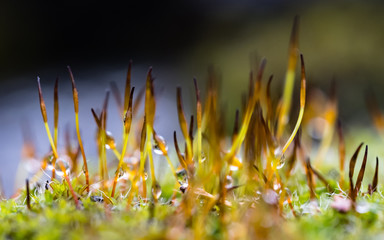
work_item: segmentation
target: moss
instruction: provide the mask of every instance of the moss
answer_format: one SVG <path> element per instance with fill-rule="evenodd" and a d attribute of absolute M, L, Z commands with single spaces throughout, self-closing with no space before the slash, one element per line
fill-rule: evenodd
<path fill-rule="evenodd" d="M 347 239 L 374 238 L 384 234 L 384 198 L 375 186 L 380 178 L 366 167 L 371 162 L 366 145 L 361 166 L 359 152 L 364 144 L 360 144 L 349 162 L 349 169 L 345 168 L 345 145 L 354 147 L 347 139 L 345 144 L 341 124 L 337 122 L 337 100 L 332 92 L 328 98 L 306 100 L 306 79 L 304 57 L 300 54 L 301 74 L 299 114 L 295 118 L 290 112 L 292 101 L 292 89 L 298 55 L 298 18 L 296 18 L 292 32 L 286 90 L 276 105 L 270 87 L 272 76 L 266 85 L 263 75 L 267 60 L 262 60 L 258 69 L 251 72 L 249 92 L 244 96 L 242 110 L 237 111 L 232 134 L 225 131 L 223 109 L 219 103 L 219 76 L 212 68 L 209 73 L 209 81 L 205 98 L 200 93 L 196 80 L 194 80 L 196 96 L 196 125 L 194 116 L 187 118 L 184 111 L 181 88 L 177 88 L 176 106 L 183 140 L 179 142 L 175 131 L 174 138 L 175 153 L 169 151 L 170 146 L 155 132 L 156 99 L 152 68 L 148 71 L 145 88 L 135 98 L 131 80 L 132 62 L 129 67 L 124 98 L 120 96 L 118 89 L 113 88 L 123 127 L 123 143 L 117 143 L 107 129 L 109 91 L 100 112 L 92 111 L 98 130 L 96 143 L 99 149 L 99 166 L 97 173 L 88 168 L 80 133 L 78 97 L 74 76 L 68 66 L 72 85 L 78 146 L 75 150 L 68 142 L 64 153 L 57 150 L 58 92 L 57 80 L 54 91 L 55 113 L 54 137 L 50 132 L 42 91 L 38 80 L 40 105 L 44 123 L 52 150 L 41 161 L 41 169 L 13 199 L 0 201 L 0 236 L 4 239 L 208 239 Z M 161 154 L 168 162 L 168 173 L 164 179 L 156 179 L 153 153 Z M 116 165 L 108 158 L 107 151 L 111 151 L 119 161 Z M 376 124 L 381 117 L 379 109 L 373 109 L 373 116 Z M 314 130 L 322 132 L 321 138 L 310 136 Z M 83 168 L 77 167 L 80 153 L 83 159 Z M 138 110 L 144 96 L 144 113 Z M 50 179 L 43 183 L 41 175 L 48 175 Z M 353 174 L 355 165 L 359 166 L 359 173 Z M 369 191 L 365 191 L 367 183 L 371 184 Z M 175 167 L 172 160 L 178 160 Z"/>

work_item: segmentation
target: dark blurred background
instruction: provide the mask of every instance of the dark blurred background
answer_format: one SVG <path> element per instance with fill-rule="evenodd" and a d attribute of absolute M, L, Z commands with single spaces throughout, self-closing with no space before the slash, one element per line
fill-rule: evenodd
<path fill-rule="evenodd" d="M 223 96 L 231 115 L 240 104 L 240 95 L 247 87 L 251 55 L 268 58 L 267 74 L 275 74 L 274 89 L 280 92 L 286 67 L 289 36 L 294 16 L 300 15 L 300 49 L 306 60 L 309 84 L 328 90 L 332 78 L 336 79 L 339 91 L 341 118 L 348 123 L 368 124 L 370 120 L 364 104 L 364 91 L 371 87 L 380 100 L 384 100 L 380 90 L 384 88 L 384 19 L 383 15 L 384 5 L 379 1 L 298 1 L 270 0 L 208 1 L 198 0 L 194 1 L 127 1 L 124 5 L 110 2 L 101 4 L 91 1 L 0 1 L 0 135 L 1 178 L 8 196 L 12 191 L 14 175 L 19 161 L 22 142 L 21 126 L 28 122 L 31 133 L 36 140 L 37 153 L 40 157 L 49 149 L 40 114 L 36 89 L 36 76 L 40 75 L 47 104 L 50 111 L 54 79 L 58 76 L 60 80 L 60 126 L 64 126 L 69 122 L 73 127 L 74 117 L 70 95 L 71 91 L 65 65 L 71 65 L 78 83 L 80 95 L 80 118 L 87 151 L 92 155 L 96 151 L 93 142 L 95 126 L 89 108 L 101 106 L 105 89 L 112 80 L 123 87 L 128 60 L 134 61 L 133 85 L 142 86 L 148 66 L 153 66 L 156 79 L 156 85 L 161 91 L 157 122 L 166 138 L 171 135 L 177 118 L 174 100 L 176 84 L 183 86 L 187 101 L 193 99 L 193 94 L 188 91 L 193 86 L 191 80 L 196 75 L 201 86 L 205 83 L 207 67 L 212 63 L 219 68 L 223 79 Z M 115 118 L 110 120 L 111 130 L 118 134 L 121 128 L 112 122 L 119 118 L 111 100 L 111 116 L 115 110 Z"/>

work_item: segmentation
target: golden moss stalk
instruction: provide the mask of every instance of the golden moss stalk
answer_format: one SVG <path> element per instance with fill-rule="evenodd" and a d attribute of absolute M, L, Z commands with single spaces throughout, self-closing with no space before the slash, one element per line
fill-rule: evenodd
<path fill-rule="evenodd" d="M 299 22 L 299 16 L 295 16 L 294 22 L 292 30 L 290 39 L 289 54 L 288 66 L 285 78 L 285 83 L 283 95 L 283 99 L 281 109 L 279 113 L 278 121 L 277 134 L 277 138 L 280 139 L 287 124 L 288 124 L 290 111 L 291 107 L 291 102 L 294 84 L 296 67 L 298 54 Z"/>
<path fill-rule="evenodd" d="M 107 145 L 114 145 L 114 143 L 112 144 L 112 140 L 110 143 L 107 136 L 106 128 L 107 124 L 107 111 L 109 99 L 109 91 L 106 91 L 106 93 L 103 105 L 101 117 L 100 116 L 101 121 L 100 142 L 100 159 L 99 157 L 100 165 L 100 176 L 102 180 L 106 180 L 104 182 L 104 186 L 107 187 L 106 184 L 107 184 L 108 176 L 107 158 L 106 147 Z M 114 148 L 116 147 L 111 147 Z"/>
<path fill-rule="evenodd" d="M 378 157 L 376 157 L 376 161 L 375 172 L 372 182 L 371 189 L 371 194 L 377 191 L 378 179 L 378 175 L 379 161 Z"/>
<path fill-rule="evenodd" d="M 69 72 L 69 73 L 72 85 L 72 89 L 74 105 L 75 114 L 76 130 L 78 140 L 82 156 L 83 160 L 85 177 L 86 181 L 87 188 L 86 188 L 89 193 L 89 187 L 90 185 L 88 167 L 86 157 L 82 141 L 80 133 L 79 124 L 79 118 L 78 114 L 79 112 L 78 93 L 75 83 L 74 77 L 70 67 L 68 65 L 67 68 Z"/>
<path fill-rule="evenodd" d="M 128 109 L 125 114 L 124 119 L 124 128 L 125 132 L 124 137 L 124 141 L 123 146 L 118 165 L 117 169 L 115 173 L 111 195 L 111 197 L 114 197 L 115 191 L 116 186 L 120 170 L 122 166 L 127 147 L 128 143 L 129 135 L 130 130 L 132 121 L 132 102 L 134 90 L 134 86 L 130 92 L 130 95 Z"/>
<path fill-rule="evenodd" d="M 145 148 L 148 155 L 150 167 L 152 184 L 152 195 L 155 202 L 157 202 L 159 197 L 158 192 L 161 194 L 160 186 L 156 180 L 152 149 L 152 144 L 151 140 L 153 135 L 153 127 L 154 119 L 156 108 L 156 104 L 154 96 L 154 91 L 152 73 L 152 68 L 150 68 L 147 75 L 146 84 L 145 105 L 146 127 L 146 139 Z"/>
<path fill-rule="evenodd" d="M 271 85 L 273 77 L 273 75 L 271 75 L 268 81 L 266 89 L 266 107 L 267 105 L 266 119 L 268 127 L 271 128 L 273 124 L 273 110 L 272 106 L 271 89 Z"/>
<path fill-rule="evenodd" d="M 340 119 L 337 123 L 338 143 L 339 141 L 338 150 L 339 154 L 340 170 L 340 179 L 339 184 L 342 188 L 344 184 L 344 177 L 345 171 L 344 173 L 345 165 L 345 144 L 343 132 L 342 127 Z"/>
<path fill-rule="evenodd" d="M 249 100 L 240 130 L 238 135 L 232 145 L 229 151 L 224 157 L 224 162 L 228 162 L 229 161 L 234 157 L 240 146 L 244 140 L 245 137 L 255 108 L 257 100 L 259 99 L 261 81 L 264 70 L 265 69 L 266 61 L 264 58 L 260 64 L 258 76 L 256 80 L 257 81 L 254 87 L 253 91 L 252 96 L 250 96 Z"/>
<path fill-rule="evenodd" d="M 188 165 L 192 163 L 192 145 L 191 140 L 189 136 L 188 126 L 184 112 L 182 102 L 182 96 L 181 89 L 179 86 L 177 89 L 177 104 L 178 116 L 180 127 L 186 143 L 186 161 Z"/>
<path fill-rule="evenodd" d="M 198 162 L 200 165 L 202 162 L 202 152 L 201 154 L 202 148 L 202 108 L 200 96 L 200 91 L 198 87 L 196 78 L 194 78 L 194 82 L 196 97 L 196 112 L 197 132 L 197 142 L 196 147 Z"/>
<path fill-rule="evenodd" d="M 354 170 L 358 154 L 359 154 L 360 150 L 363 145 L 363 143 L 361 143 L 357 148 L 354 153 L 352 157 L 351 158 L 349 165 L 349 176 L 350 190 L 349 195 L 352 200 L 355 198 L 353 198 L 354 194 L 354 187 L 353 180 Z"/>
<path fill-rule="evenodd" d="M 314 188 L 313 176 L 313 172 L 310 164 L 310 160 L 311 159 L 307 158 L 306 163 L 306 167 L 307 181 L 310 192 L 310 198 L 311 200 L 315 200 L 316 198 L 316 194 Z"/>
<path fill-rule="evenodd" d="M 365 151 L 362 164 L 360 169 L 359 174 L 357 178 L 355 187 L 353 192 L 353 196 L 352 199 L 355 200 L 359 191 L 361 187 L 362 181 L 364 177 L 365 170 L 367 161 L 368 150 L 368 146 L 366 145 Z"/>
<path fill-rule="evenodd" d="M 100 144 L 99 147 L 99 176 L 102 182 L 104 183 L 102 184 L 104 191 L 107 186 L 106 185 L 107 175 L 108 177 L 107 171 L 107 167 L 106 160 L 107 162 L 106 151 L 106 143 L 105 124 L 105 119 L 104 115 L 105 115 L 104 111 L 102 111 L 101 118 L 101 127 L 99 137 Z"/>
<path fill-rule="evenodd" d="M 183 156 L 181 153 L 180 149 L 178 145 L 177 134 L 176 136 L 176 132 L 175 130 L 173 135 L 174 137 L 174 144 L 177 155 L 181 166 L 188 171 L 189 171 L 189 169 L 184 157 Z"/>
<path fill-rule="evenodd" d="M 116 148 L 116 146 L 114 138 L 112 136 L 108 135 L 106 130 L 104 129 L 102 129 L 101 122 L 100 118 L 97 115 L 94 109 L 92 108 L 91 107 L 91 111 L 97 126 L 98 127 L 99 139 L 101 139 L 101 134 L 104 134 L 105 140 L 105 144 L 109 146 L 109 147 L 112 151 L 117 159 L 120 159 L 121 155 Z M 124 118 L 123 119 L 124 121 Z"/>
<path fill-rule="evenodd" d="M 127 110 L 129 106 L 131 86 L 131 76 L 132 64 L 132 60 L 129 61 L 127 76 L 126 75 L 126 80 L 124 96 L 124 111 L 128 111 Z"/>
<path fill-rule="evenodd" d="M 30 180 L 26 179 L 26 202 L 28 210 L 31 210 L 31 201 L 30 194 L 29 181 Z"/>
<path fill-rule="evenodd" d="M 53 164 L 52 180 L 54 177 L 55 169 L 55 165 L 56 161 L 59 157 L 55 146 L 52 137 L 49 127 L 48 122 L 45 103 L 43 97 L 40 83 L 40 79 L 41 78 L 37 77 L 38 89 L 40 104 L 41 111 L 44 123 L 49 141 L 50 142 L 53 153 L 53 159 L 52 166 Z M 79 207 L 79 205 L 77 197 L 72 187 L 72 185 L 68 176 L 67 175 L 66 170 L 62 162 L 60 162 L 59 165 L 63 173 L 64 177 L 68 184 L 69 189 L 71 194 L 74 199 L 76 206 Z"/>
<path fill-rule="evenodd" d="M 44 124 L 47 134 L 50 144 L 51 144 L 54 157 L 52 163 L 53 166 L 55 166 L 56 161 L 58 157 L 58 153 L 57 153 L 55 145 L 53 140 L 52 137 L 48 123 L 46 108 L 46 106 L 43 97 L 40 83 L 40 79 L 41 78 L 37 77 L 38 89 L 40 105 L 40 107 L 44 123 Z M 55 177 L 55 167 L 53 167 L 52 170 L 52 179 L 56 178 Z"/>
<path fill-rule="evenodd" d="M 147 196 L 146 191 L 146 182 L 144 170 L 146 159 L 146 150 L 145 146 L 146 142 L 146 117 L 144 116 L 143 126 L 142 126 L 140 142 L 140 161 L 139 176 L 142 180 L 143 185 L 142 186 L 143 197 L 146 198 Z"/>
<path fill-rule="evenodd" d="M 168 152 L 165 144 L 161 138 L 157 135 L 155 131 L 153 131 L 153 138 L 160 151 L 162 152 L 168 163 L 171 169 L 172 173 L 175 177 L 176 181 L 178 180 L 175 168 L 168 154 Z"/>
<path fill-rule="evenodd" d="M 129 61 L 129 62 L 126 79 L 125 86 L 124 96 L 123 111 L 123 117 L 126 116 L 126 112 L 128 111 L 129 103 L 130 94 L 131 88 L 131 80 L 132 64 L 132 60 Z M 125 133 L 126 133 L 125 129 L 123 129 L 123 140 L 125 137 Z"/>
<path fill-rule="evenodd" d="M 281 153 L 282 157 L 290 145 L 296 135 L 297 132 L 300 127 L 301 123 L 304 113 L 306 98 L 306 81 L 305 68 L 303 55 L 301 53 L 300 57 L 301 61 L 301 81 L 300 100 L 300 109 L 299 114 L 295 127 L 293 131 L 283 148 Z"/>
<path fill-rule="evenodd" d="M 58 78 L 56 78 L 54 89 L 54 143 L 57 149 L 58 133 L 58 122 L 59 110 L 58 93 Z"/>

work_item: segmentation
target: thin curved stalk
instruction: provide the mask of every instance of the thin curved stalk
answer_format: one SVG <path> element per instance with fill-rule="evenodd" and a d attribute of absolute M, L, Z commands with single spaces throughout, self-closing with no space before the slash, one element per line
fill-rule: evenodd
<path fill-rule="evenodd" d="M 290 145 L 296 135 L 298 130 L 300 127 L 301 123 L 304 113 L 306 98 L 306 79 L 305 70 L 304 59 L 302 54 L 300 54 L 301 64 L 301 81 L 300 100 L 300 109 L 298 118 L 294 129 L 286 143 L 283 148 L 281 153 L 281 157 L 282 157 Z"/>
<path fill-rule="evenodd" d="M 89 175 L 86 157 L 82 141 L 80 133 L 79 124 L 79 118 L 78 114 L 79 110 L 78 96 L 78 92 L 76 87 L 74 78 L 70 67 L 68 66 L 67 66 L 69 73 L 72 85 L 72 89 L 74 104 L 75 115 L 76 131 L 77 136 L 81 152 L 83 160 L 85 175 L 86 183 L 87 187 L 86 188 L 88 193 L 89 191 L 90 182 L 89 179 Z"/>

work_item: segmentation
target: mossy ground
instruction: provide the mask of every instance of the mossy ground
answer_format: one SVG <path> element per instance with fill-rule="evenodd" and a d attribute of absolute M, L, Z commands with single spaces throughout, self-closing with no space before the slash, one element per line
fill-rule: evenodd
<path fill-rule="evenodd" d="M 138 200 L 128 211 L 125 197 L 119 198 L 113 205 L 95 201 L 88 197 L 81 198 L 81 206 L 78 210 L 68 193 L 66 184 L 55 181 L 51 184 L 58 190 L 39 188 L 31 189 L 32 204 L 31 209 L 26 208 L 25 191 L 16 199 L 5 200 L 0 203 L 0 235 L 2 239 L 120 239 L 128 237 L 132 239 L 194 239 L 194 229 L 193 222 L 187 223 L 180 214 L 177 206 L 171 204 L 167 197 L 161 198 L 156 205 Z M 204 238 L 213 239 L 234 238 L 241 239 L 245 237 L 249 239 L 275 239 L 280 236 L 286 239 L 380 239 L 384 233 L 384 198 L 380 191 L 371 195 L 365 194 L 358 197 L 357 210 L 341 213 L 330 206 L 335 198 L 322 187 L 317 187 L 318 201 L 310 203 L 306 184 L 303 180 L 292 196 L 293 208 L 297 215 L 293 216 L 291 209 L 285 204 L 283 217 L 276 217 L 273 206 L 265 203 L 262 196 L 258 199 L 253 198 L 253 202 L 262 206 L 250 208 L 259 213 L 252 213 L 239 205 L 233 209 L 227 209 L 234 218 L 224 225 L 220 217 L 220 209 L 215 208 L 210 211 L 204 229 Z M 258 217 L 251 221 L 258 230 L 247 229 L 250 219 L 246 219 L 248 213 Z"/>

